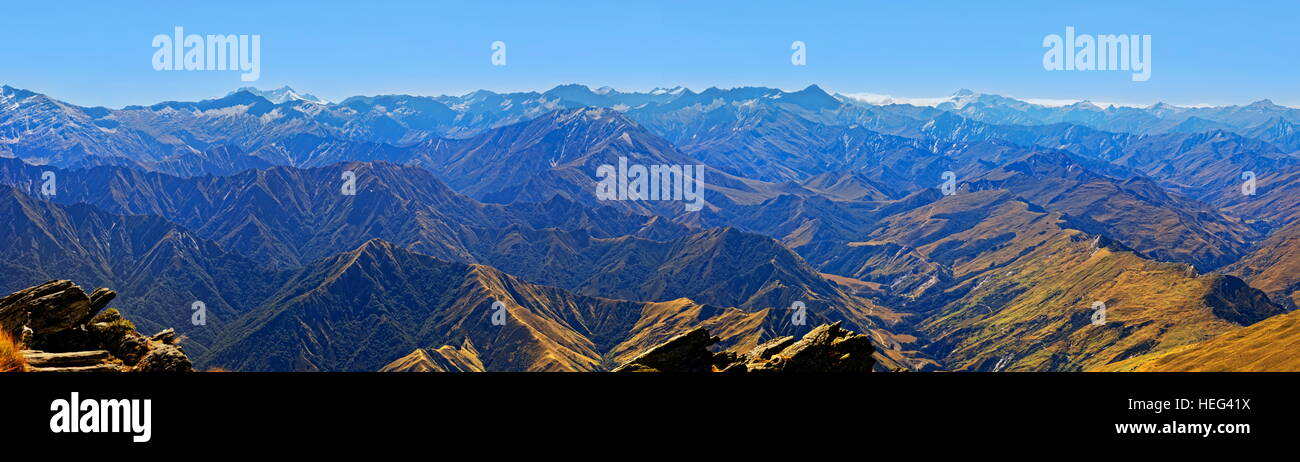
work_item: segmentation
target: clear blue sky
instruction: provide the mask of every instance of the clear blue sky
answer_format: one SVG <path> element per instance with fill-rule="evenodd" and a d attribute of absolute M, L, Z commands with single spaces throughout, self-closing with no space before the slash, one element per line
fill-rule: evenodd
<path fill-rule="evenodd" d="M 814 83 L 844 93 L 868 92 L 913 97 L 943 96 L 961 88 L 1023 97 L 1084 99 L 1140 103 L 1246 103 L 1264 98 L 1300 107 L 1300 54 L 1297 50 L 1300 1 L 1062 1 L 1042 2 L 910 1 L 804 2 L 668 0 L 637 2 L 484 1 L 216 2 L 74 2 L 25 0 L 7 4 L 0 34 L 0 83 L 41 92 L 76 104 L 109 106 L 210 98 L 245 85 L 234 72 L 161 72 L 151 69 L 151 38 L 179 26 L 197 34 L 261 34 L 262 40 L 261 79 L 252 84 L 266 89 L 286 85 L 333 100 L 364 93 L 457 94 L 480 88 L 498 91 L 543 90 L 564 82 L 636 90 L 683 85 L 694 89 L 756 85 L 795 89 Z M 1042 69 L 1042 40 L 1046 34 L 1063 34 L 1066 25 L 1091 34 L 1152 34 L 1154 68 L 1149 82 L 1132 82 L 1126 72 L 1048 72 Z M 791 41 L 808 43 L 808 66 L 790 65 Z M 507 42 L 507 67 L 490 66 L 491 42 Z"/>

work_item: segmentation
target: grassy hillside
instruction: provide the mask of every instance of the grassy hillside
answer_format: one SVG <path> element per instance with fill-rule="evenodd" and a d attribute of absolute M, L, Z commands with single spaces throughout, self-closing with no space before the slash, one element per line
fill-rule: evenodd
<path fill-rule="evenodd" d="M 1186 372 L 1300 372 L 1300 323 L 1300 311 L 1270 318 L 1253 325 L 1232 330 L 1209 340 L 1096 368 L 1098 371 Z"/>

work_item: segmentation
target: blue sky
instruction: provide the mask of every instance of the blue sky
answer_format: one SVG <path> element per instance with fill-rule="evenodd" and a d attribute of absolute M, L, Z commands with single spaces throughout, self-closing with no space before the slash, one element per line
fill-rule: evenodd
<path fill-rule="evenodd" d="M 1300 2 L 1269 1 L 1211 2 L 1192 1 L 980 2 L 971 1 L 743 2 L 672 1 L 622 2 L 499 1 L 347 2 L 60 2 L 27 0 L 5 6 L 5 27 L 0 29 L 0 83 L 38 91 L 76 104 L 110 106 L 211 98 L 245 85 L 234 72 L 161 72 L 151 68 L 152 37 L 180 26 L 196 34 L 258 34 L 262 36 L 261 79 L 251 84 L 265 89 L 287 85 L 334 101 L 357 94 L 460 94 L 479 88 L 497 91 L 544 90 L 564 82 L 638 90 L 683 85 L 695 89 L 752 85 L 796 89 L 815 83 L 831 91 L 917 97 L 945 96 L 961 88 L 1027 98 L 1085 99 L 1127 103 L 1242 104 L 1265 98 L 1300 107 L 1296 18 L 1300 16 Z M 1044 35 L 1063 34 L 1067 25 L 1087 34 L 1150 34 L 1153 46 L 1152 79 L 1134 83 L 1127 72 L 1047 72 L 1042 65 Z M 790 44 L 797 39 L 807 44 L 807 67 L 790 65 Z M 492 41 L 507 43 L 507 66 L 491 66 Z"/>

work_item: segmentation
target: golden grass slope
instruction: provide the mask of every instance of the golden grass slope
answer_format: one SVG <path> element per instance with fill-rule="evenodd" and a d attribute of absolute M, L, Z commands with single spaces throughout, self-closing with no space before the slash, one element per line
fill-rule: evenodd
<path fill-rule="evenodd" d="M 1098 371 L 1176 372 L 1300 372 L 1300 310 L 1282 315 L 1275 316 L 1250 326 L 1238 328 L 1220 335 L 1209 340 L 1180 347 L 1164 352 L 1150 354 L 1092 369 Z"/>
<path fill-rule="evenodd" d="M 436 349 L 418 349 L 410 354 L 395 361 L 380 369 L 380 372 L 482 372 L 486 370 L 478 356 L 478 352 L 467 338 L 460 348 L 449 345 L 445 345 Z"/>
<path fill-rule="evenodd" d="M 952 269 L 953 284 L 933 287 L 915 305 L 932 307 L 917 327 L 928 344 L 919 346 L 952 370 L 1008 371 L 1082 370 L 1153 352 L 1163 351 L 1212 338 L 1249 322 L 1282 311 L 1264 300 L 1263 294 L 1230 277 L 1218 275 L 1199 276 L 1189 265 L 1151 261 L 1097 236 L 1069 228 L 1066 216 L 1038 209 L 1002 191 L 992 190 L 959 194 L 889 219 L 891 224 L 868 238 L 912 247 L 926 259 Z M 1107 305 L 1106 323 L 1094 326 L 1090 319 L 1097 300 Z"/>

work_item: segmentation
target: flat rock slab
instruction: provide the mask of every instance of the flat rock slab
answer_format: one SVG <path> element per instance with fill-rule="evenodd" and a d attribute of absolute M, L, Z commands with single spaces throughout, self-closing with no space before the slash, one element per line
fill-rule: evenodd
<path fill-rule="evenodd" d="M 28 372 L 121 372 L 121 366 L 117 364 L 106 363 L 89 366 L 63 367 L 29 367 Z"/>
<path fill-rule="evenodd" d="M 28 365 L 34 368 L 46 368 L 61 367 L 68 368 L 97 366 L 112 361 L 112 357 L 107 350 L 97 350 L 61 353 L 52 353 L 30 350 L 25 350 L 22 354 Z"/>

